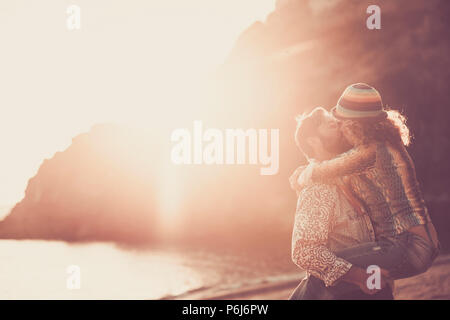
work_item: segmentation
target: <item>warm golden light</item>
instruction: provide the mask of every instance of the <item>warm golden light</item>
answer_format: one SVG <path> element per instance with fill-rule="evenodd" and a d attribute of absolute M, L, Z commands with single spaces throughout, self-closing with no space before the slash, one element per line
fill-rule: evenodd
<path fill-rule="evenodd" d="M 400 280 L 396 298 L 440 299 L 450 297 L 449 269 L 449 170 L 445 167 L 448 154 L 448 82 L 450 70 L 449 19 L 443 19 L 443 13 L 450 12 L 450 1 L 380 1 L 300 0 L 42 0 L 0 0 L 0 110 L 0 299 L 286 299 L 307 272 L 324 282 L 323 292 L 339 294 L 341 279 L 366 292 L 364 262 L 358 263 L 359 256 L 372 266 L 400 265 L 423 271 L 437 255 L 436 233 L 442 245 L 439 261 L 424 274 Z M 377 256 L 373 262 L 354 245 L 371 243 L 366 252 Z M 432 220 L 434 225 L 428 238 L 420 224 Z M 309 288 L 319 289 L 320 282 L 302 282 Z M 359 251 L 346 260 L 344 248 Z M 318 117 L 307 117 L 311 110 L 321 110 Z M 414 223 L 417 237 L 408 233 Z M 392 242 L 385 251 L 383 241 Z M 399 142 L 399 132 L 406 148 Z"/>
<path fill-rule="evenodd" d="M 0 33 L 3 43 L 0 84 L 2 88 L 0 99 L 3 115 L 0 119 L 0 144 L 2 148 L 2 165 L 0 169 L 0 204 L 13 204 L 21 199 L 28 179 L 35 174 L 43 159 L 51 157 L 57 150 L 62 150 L 68 146 L 75 135 L 88 131 L 91 126 L 100 122 L 122 122 L 147 128 L 157 124 L 163 127 L 172 127 L 175 120 L 190 119 L 195 109 L 204 108 L 199 101 L 199 88 L 205 76 L 223 62 L 240 33 L 256 20 L 263 20 L 274 7 L 274 0 L 245 0 L 139 1 L 115 2 L 105 1 L 78 1 L 82 11 L 81 29 L 77 31 L 68 31 L 65 24 L 67 4 L 53 1 L 43 1 L 31 4 L 27 1 L 16 1 L 3 4 L 0 14 Z M 159 139 L 170 139 L 162 135 Z"/>

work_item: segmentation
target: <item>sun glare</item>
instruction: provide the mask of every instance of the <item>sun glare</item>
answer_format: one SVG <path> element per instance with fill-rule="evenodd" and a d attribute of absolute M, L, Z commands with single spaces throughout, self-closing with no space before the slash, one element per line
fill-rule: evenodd
<path fill-rule="evenodd" d="M 0 84 L 2 88 L 0 99 L 4 116 L 0 118 L 0 144 L 2 148 L 2 165 L 0 169 L 0 205 L 12 204 L 22 199 L 28 179 L 34 176 L 43 159 L 52 157 L 55 152 L 63 150 L 70 145 L 72 137 L 89 130 L 92 125 L 103 122 L 122 122 L 147 128 L 157 114 L 160 127 L 171 128 L 174 115 L 180 121 L 187 119 L 191 120 L 192 110 L 201 110 L 201 84 L 205 76 L 225 60 L 239 34 L 257 20 L 263 20 L 274 8 L 276 0 L 180 0 L 115 2 L 102 0 L 98 1 L 81 1 L 82 15 L 80 32 L 68 32 L 64 23 L 66 4 L 44 1 L 32 5 L 27 1 L 14 1 L 4 5 L 0 14 L 0 35 L 3 40 Z M 173 199 L 174 194 L 164 194 L 163 199 Z M 7 11 L 9 19 L 2 17 Z M 169 140 L 170 136 L 160 138 Z"/>

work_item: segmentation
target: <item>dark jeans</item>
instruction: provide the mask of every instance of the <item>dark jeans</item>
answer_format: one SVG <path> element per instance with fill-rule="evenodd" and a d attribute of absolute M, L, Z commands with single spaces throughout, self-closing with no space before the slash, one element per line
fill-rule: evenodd
<path fill-rule="evenodd" d="M 310 277 L 303 279 L 293 292 L 289 298 L 289 300 L 393 300 L 393 294 L 391 288 L 387 287 L 375 294 L 371 295 L 366 294 L 356 286 L 348 284 L 351 290 L 346 289 L 341 292 L 334 292 L 324 285 L 323 281 L 315 277 L 311 276 Z"/>
<path fill-rule="evenodd" d="M 405 232 L 393 238 L 382 238 L 378 241 L 364 244 L 339 251 L 334 254 L 365 270 L 369 265 L 375 265 L 383 269 L 388 270 L 391 278 L 396 280 L 411 277 L 425 272 L 431 265 L 439 253 L 439 248 L 435 248 L 431 246 L 423 239 L 419 236 L 409 232 Z M 355 285 L 345 282 L 340 282 L 334 286 L 326 287 L 323 281 L 311 276 L 303 280 L 290 296 L 289 300 L 328 299 L 355 299 L 362 294 L 360 289 Z"/>

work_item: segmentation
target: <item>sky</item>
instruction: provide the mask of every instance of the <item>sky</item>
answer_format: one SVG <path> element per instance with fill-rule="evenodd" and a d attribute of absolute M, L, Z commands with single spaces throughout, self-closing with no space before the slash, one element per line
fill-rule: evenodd
<path fill-rule="evenodd" d="M 121 122 L 144 125 L 154 112 L 164 112 L 165 103 L 183 104 L 183 98 L 191 93 L 189 84 L 196 82 L 223 62 L 240 33 L 257 20 L 264 21 L 266 17 L 275 7 L 275 0 L 76 0 L 69 1 L 53 0 L 30 1 L 26 0 L 0 1 L 0 36 L 2 43 L 0 66 L 0 104 L 2 112 L 0 119 L 0 145 L 2 152 L 0 168 L 0 205 L 12 205 L 23 198 L 28 179 L 34 176 L 43 160 L 52 157 L 56 151 L 62 151 L 70 145 L 72 137 L 89 130 L 92 125 L 103 122 Z M 81 10 L 81 29 L 69 31 L 66 25 L 68 15 L 66 10 L 69 5 L 78 5 Z"/>

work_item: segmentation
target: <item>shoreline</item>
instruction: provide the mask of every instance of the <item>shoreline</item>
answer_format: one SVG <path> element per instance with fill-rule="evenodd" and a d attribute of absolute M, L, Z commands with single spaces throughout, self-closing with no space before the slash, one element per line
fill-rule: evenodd
<path fill-rule="evenodd" d="M 395 283 L 394 296 L 395 300 L 450 300 L 450 254 L 444 254 L 439 256 L 428 271 L 420 275 L 406 279 L 396 280 Z M 188 293 L 177 297 L 167 297 L 168 299 L 183 300 L 287 300 L 289 296 L 299 283 L 303 276 L 301 273 L 298 278 L 266 284 L 262 284 L 251 286 L 246 286 L 245 288 L 234 290 L 226 290 L 208 294 L 204 291 Z"/>

